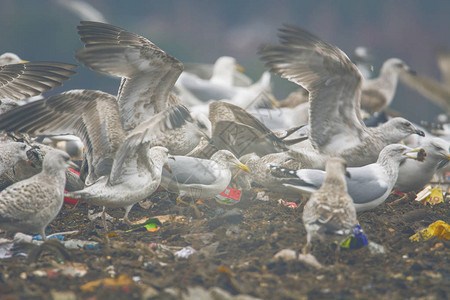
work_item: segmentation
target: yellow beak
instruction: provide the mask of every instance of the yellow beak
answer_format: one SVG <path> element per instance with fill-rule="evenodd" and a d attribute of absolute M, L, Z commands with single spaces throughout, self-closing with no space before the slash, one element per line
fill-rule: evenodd
<path fill-rule="evenodd" d="M 29 61 L 23 60 L 19 63 L 29 63 Z"/>
<path fill-rule="evenodd" d="M 249 168 L 245 165 L 241 163 L 235 163 L 235 165 L 244 171 L 248 173 L 250 172 Z"/>
<path fill-rule="evenodd" d="M 238 64 L 235 65 L 236 70 L 242 73 L 246 72 L 245 71 L 244 67 Z"/>

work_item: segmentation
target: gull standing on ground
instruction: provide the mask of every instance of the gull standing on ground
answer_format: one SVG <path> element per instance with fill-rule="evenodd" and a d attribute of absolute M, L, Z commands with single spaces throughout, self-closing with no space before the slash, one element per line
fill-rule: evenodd
<path fill-rule="evenodd" d="M 303 221 L 307 234 L 307 242 L 303 249 L 303 254 L 307 253 L 311 247 L 311 242 L 315 239 L 320 239 L 321 241 L 338 242 L 336 246 L 336 262 L 340 247 L 341 242 L 347 238 L 352 231 L 357 222 L 356 210 L 351 197 L 347 191 L 347 187 L 345 177 L 354 175 L 346 173 L 346 165 L 344 160 L 340 158 L 331 158 L 327 161 L 326 168 L 326 174 L 321 187 L 311 195 L 303 210 Z"/>
<path fill-rule="evenodd" d="M 179 194 L 177 200 L 181 200 L 181 197 L 187 196 L 195 198 L 206 199 L 213 197 L 223 192 L 230 182 L 232 175 L 231 167 L 237 167 L 248 173 L 249 171 L 248 167 L 243 164 L 228 150 L 219 150 L 209 160 L 184 156 L 174 156 L 174 160 L 169 161 L 170 172 L 163 169 L 161 184 L 165 189 L 171 192 Z"/>
<path fill-rule="evenodd" d="M 34 176 L 19 182 L 15 183 L 4 190 L 0 192 L 0 228 L 10 231 L 31 232 L 40 234 L 44 240 L 46 240 L 45 229 L 48 224 L 56 217 L 62 207 L 64 195 L 64 188 L 66 180 L 65 171 L 69 166 L 73 165 L 68 154 L 59 150 L 54 150 L 47 154 L 44 160 L 42 172 Z"/>
<path fill-rule="evenodd" d="M 399 169 L 401 162 L 408 158 L 414 159 L 418 159 L 417 154 L 420 149 L 413 149 L 400 144 L 387 145 L 383 150 L 382 150 L 376 163 L 371 164 L 361 167 L 355 167 L 346 169 L 351 173 L 352 177 L 347 179 L 347 189 L 354 202 L 357 211 L 364 211 L 372 209 L 383 203 L 390 194 L 397 180 Z M 270 166 L 276 170 L 280 171 L 287 175 L 294 176 L 295 178 L 285 180 L 284 186 L 295 189 L 302 193 L 312 193 L 318 190 L 324 181 L 326 175 L 326 171 L 310 169 L 292 170 L 275 166 Z"/>
<path fill-rule="evenodd" d="M 358 69 L 340 49 L 327 43 L 306 31 L 292 26 L 286 26 L 280 30 L 281 45 L 270 45 L 262 46 L 259 51 L 266 64 L 272 71 L 293 82 L 300 85 L 309 91 L 310 111 L 309 127 L 310 125 L 309 139 L 315 150 L 322 154 L 343 157 L 349 166 L 362 166 L 376 161 L 379 153 L 387 145 L 398 142 L 412 134 L 425 135 L 422 131 L 418 130 L 412 123 L 402 118 L 393 118 L 381 126 L 373 128 L 367 128 L 362 121 L 360 109 L 362 77 Z"/>

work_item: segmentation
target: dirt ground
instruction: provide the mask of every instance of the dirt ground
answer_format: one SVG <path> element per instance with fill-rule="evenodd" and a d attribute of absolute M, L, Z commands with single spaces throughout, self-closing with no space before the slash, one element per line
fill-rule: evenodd
<path fill-rule="evenodd" d="M 280 204 L 276 200 L 264 201 L 244 197 L 237 205 L 227 206 L 209 200 L 197 205 L 198 211 L 189 206 L 176 206 L 165 191 L 151 196 L 152 204 L 148 210 L 136 205 L 129 214 L 132 220 L 160 216 L 161 225 L 158 231 L 148 231 L 142 228 L 128 233 L 130 227 L 118 219 L 108 223 L 110 233 L 105 235 L 100 219 L 88 220 L 88 204 L 64 205 L 60 215 L 47 227 L 47 233 L 77 230 L 80 232 L 65 238 L 100 242 L 96 247 L 67 250 L 55 246 L 55 241 L 32 247 L 21 245 L 14 249 L 15 256 L 0 261 L 0 299 L 196 299 L 210 297 L 214 299 L 338 299 L 448 299 L 450 295 L 449 241 L 432 238 L 426 241 L 411 242 L 408 237 L 437 220 L 449 221 L 449 202 L 441 203 L 432 207 L 412 201 L 392 206 L 384 204 L 372 211 L 360 213 L 358 219 L 369 240 L 385 246 L 386 254 L 371 254 L 368 247 L 352 250 L 342 250 L 338 264 L 334 266 L 334 250 L 325 244 L 313 247 L 313 253 L 321 264 L 330 266 L 319 270 L 295 260 L 274 259 L 274 255 L 282 249 L 300 251 L 306 240 L 306 233 L 301 220 L 301 208 L 293 209 Z M 180 258 L 174 253 L 188 245 L 196 251 L 187 258 Z M 107 210 L 114 218 L 123 218 L 123 209 Z M 392 195 L 387 204 L 398 196 Z"/>

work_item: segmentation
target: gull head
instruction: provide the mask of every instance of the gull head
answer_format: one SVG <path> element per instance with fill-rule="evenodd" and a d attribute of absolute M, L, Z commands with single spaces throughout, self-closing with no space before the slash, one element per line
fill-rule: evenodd
<path fill-rule="evenodd" d="M 214 154 L 211 158 L 211 160 L 213 160 L 219 163 L 220 164 L 228 166 L 226 167 L 231 167 L 236 166 L 242 170 L 248 173 L 250 172 L 248 167 L 236 158 L 234 154 L 227 150 L 220 150 Z"/>
<path fill-rule="evenodd" d="M 70 160 L 70 158 L 69 154 L 61 150 L 59 150 L 55 149 L 47 153 L 44 158 L 43 165 L 43 170 L 45 171 L 49 171 L 53 170 L 57 171 L 64 170 L 69 167 L 76 168 L 78 168 L 78 166 Z"/>
<path fill-rule="evenodd" d="M 382 65 L 382 70 L 391 70 L 399 74 L 406 72 L 412 75 L 416 75 L 416 72 L 409 67 L 405 62 L 400 59 L 396 58 L 390 58 L 384 62 L 383 67 Z"/>
<path fill-rule="evenodd" d="M 212 127 L 211 122 L 206 115 L 200 112 L 191 112 L 191 115 L 194 121 L 194 125 L 196 126 L 197 132 L 199 135 L 199 137 L 204 137 L 208 140 L 211 138 L 212 134 Z"/>
<path fill-rule="evenodd" d="M 423 146 L 427 152 L 431 161 L 441 161 L 440 165 L 444 165 L 448 163 L 450 160 L 450 144 L 446 141 L 440 138 L 435 138 L 428 140 Z"/>
<path fill-rule="evenodd" d="M 420 148 L 414 149 L 404 145 L 400 144 L 392 144 L 387 146 L 380 152 L 379 157 L 377 162 L 380 163 L 387 161 L 392 161 L 400 163 L 406 159 L 423 160 L 426 154 L 424 150 Z"/>
<path fill-rule="evenodd" d="M 397 117 L 392 119 L 387 122 L 381 127 L 380 127 L 385 135 L 391 137 L 393 143 L 398 142 L 402 140 L 412 134 L 416 134 L 423 137 L 425 134 L 423 131 L 417 128 L 409 121 L 401 117 Z"/>

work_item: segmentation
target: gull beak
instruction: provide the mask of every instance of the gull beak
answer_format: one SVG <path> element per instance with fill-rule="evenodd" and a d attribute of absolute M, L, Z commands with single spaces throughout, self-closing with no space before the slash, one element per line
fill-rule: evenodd
<path fill-rule="evenodd" d="M 75 170 L 78 170 L 79 169 L 78 165 L 77 165 L 73 162 L 69 160 L 68 163 L 67 161 L 69 167 Z"/>
<path fill-rule="evenodd" d="M 414 133 L 420 136 L 424 137 L 425 135 L 425 134 L 422 130 L 416 129 Z"/>
<path fill-rule="evenodd" d="M 279 106 L 279 103 L 275 98 L 271 96 L 270 98 L 269 96 L 269 100 L 272 105 L 276 108 L 280 107 Z"/>
<path fill-rule="evenodd" d="M 248 173 L 250 172 L 249 168 L 245 165 L 241 163 L 234 163 L 235 165 L 244 171 Z"/>
<path fill-rule="evenodd" d="M 171 174 L 172 174 L 172 170 L 170 168 L 169 164 L 167 163 L 163 165 L 164 169 L 165 169 Z"/>
<path fill-rule="evenodd" d="M 421 148 L 415 148 L 417 149 L 413 149 L 413 150 L 406 153 L 403 155 L 405 156 L 412 159 L 420 161 L 424 161 L 426 154 L 425 150 Z"/>
<path fill-rule="evenodd" d="M 448 160 L 450 160 L 450 154 L 441 154 Z"/>
<path fill-rule="evenodd" d="M 416 76 L 417 74 L 418 73 L 414 70 L 409 68 L 407 69 L 407 73 L 409 73 L 411 75 Z"/>
<path fill-rule="evenodd" d="M 23 60 L 19 63 L 29 63 L 29 61 Z"/>
<path fill-rule="evenodd" d="M 174 156 L 169 154 L 168 157 L 168 159 L 170 159 L 174 161 L 176 161 L 176 160 Z"/>
<path fill-rule="evenodd" d="M 244 67 L 238 64 L 235 64 L 235 69 L 241 73 L 244 73 L 245 71 Z"/>

